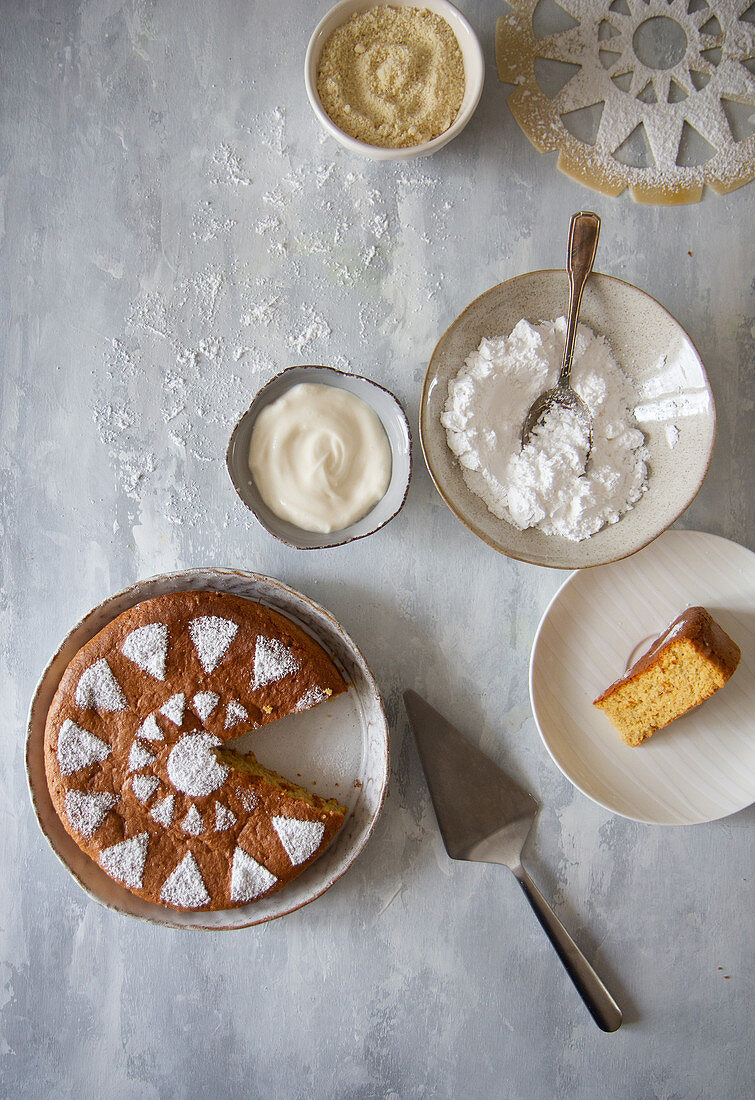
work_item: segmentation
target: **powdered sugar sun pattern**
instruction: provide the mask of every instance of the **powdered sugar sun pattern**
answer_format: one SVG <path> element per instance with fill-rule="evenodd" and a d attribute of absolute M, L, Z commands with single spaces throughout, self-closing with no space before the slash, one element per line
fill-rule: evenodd
<path fill-rule="evenodd" d="M 48 715 L 45 744 L 48 781 L 53 801 L 67 831 L 111 878 L 133 892 L 156 903 L 182 909 L 220 909 L 248 903 L 283 887 L 323 851 L 343 823 L 345 808 L 306 793 L 248 759 L 218 754 L 225 742 L 276 719 L 322 703 L 345 690 L 347 686 L 325 651 L 289 619 L 252 601 L 210 592 L 187 592 L 150 599 L 118 617 L 78 653 L 65 672 Z"/>

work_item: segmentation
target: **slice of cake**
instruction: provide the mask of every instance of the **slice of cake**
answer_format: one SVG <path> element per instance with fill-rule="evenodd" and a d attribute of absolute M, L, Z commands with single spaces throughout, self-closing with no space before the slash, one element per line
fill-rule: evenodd
<path fill-rule="evenodd" d="M 741 654 L 740 649 L 703 607 L 691 607 L 683 612 L 623 676 L 613 683 L 594 701 L 594 705 L 604 712 L 629 746 L 637 746 L 654 733 L 704 701 L 725 685 L 737 667 Z"/>

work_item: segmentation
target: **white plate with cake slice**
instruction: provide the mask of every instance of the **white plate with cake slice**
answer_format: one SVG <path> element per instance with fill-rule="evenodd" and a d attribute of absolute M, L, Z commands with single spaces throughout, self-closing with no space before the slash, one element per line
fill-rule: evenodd
<path fill-rule="evenodd" d="M 530 695 L 535 721 L 548 752 L 565 776 L 584 794 L 615 813 L 647 824 L 686 825 L 716 820 L 748 807 L 755 799 L 755 557 L 746 547 L 707 533 L 672 530 L 630 558 L 595 569 L 573 573 L 557 593 L 542 617 L 533 646 L 530 665 Z M 634 748 L 626 745 L 605 714 L 593 705 L 593 700 L 625 671 L 687 607 L 702 605 L 742 650 L 741 662 L 729 681 L 712 696 Z"/>
<path fill-rule="evenodd" d="M 240 928 L 266 921 L 295 910 L 322 894 L 349 868 L 369 838 L 381 808 L 388 778 L 388 730 L 379 690 L 361 652 L 328 611 L 276 579 L 230 569 L 194 569 L 143 580 L 104 601 L 85 616 L 66 637 L 43 674 L 31 704 L 27 738 L 27 773 L 32 801 L 42 831 L 64 866 L 94 900 L 119 912 L 172 927 L 216 930 Z M 348 809 L 344 823 L 325 851 L 298 876 L 277 892 L 237 908 L 193 911 L 155 904 L 125 888 L 107 874 L 77 844 L 63 826 L 51 799 L 45 768 L 45 729 L 48 713 L 66 668 L 82 647 L 122 613 L 153 597 L 192 590 L 217 592 L 257 601 L 292 620 L 324 648 L 348 683 L 348 691 L 308 710 L 294 713 L 231 742 L 235 750 L 254 752 L 266 767 L 326 798 L 334 798 Z"/>

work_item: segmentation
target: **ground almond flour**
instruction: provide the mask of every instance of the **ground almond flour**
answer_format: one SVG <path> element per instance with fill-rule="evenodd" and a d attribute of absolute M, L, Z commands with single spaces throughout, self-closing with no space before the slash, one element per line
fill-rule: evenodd
<path fill-rule="evenodd" d="M 449 23 L 428 9 L 379 6 L 354 15 L 333 32 L 323 48 L 318 71 L 317 90 L 324 109 L 335 124 L 351 137 L 372 145 L 393 148 L 408 147 L 429 141 L 446 131 L 454 121 L 461 105 L 465 88 L 464 66 L 460 47 Z"/>

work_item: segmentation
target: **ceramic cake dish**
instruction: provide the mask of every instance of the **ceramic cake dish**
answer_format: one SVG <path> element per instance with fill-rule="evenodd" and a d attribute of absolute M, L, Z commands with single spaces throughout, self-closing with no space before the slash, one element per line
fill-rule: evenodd
<path fill-rule="evenodd" d="M 313 899 L 342 872 L 365 841 L 380 806 L 385 782 L 387 735 L 379 695 L 358 651 L 325 611 L 276 582 L 255 575 L 202 570 L 144 581 L 92 611 L 70 635 L 42 678 L 30 715 L 27 759 L 32 798 L 41 824 L 54 849 L 87 890 L 109 906 L 171 924 L 234 928 L 270 918 Z"/>
<path fill-rule="evenodd" d="M 612 812 L 653 825 L 689 825 L 718 819 L 746 808 L 755 798 L 755 741 L 752 734 L 755 705 L 755 554 L 744 547 L 712 534 L 672 530 L 632 557 L 597 570 L 578 571 L 565 582 L 544 613 L 533 644 L 530 666 L 530 695 L 535 721 L 549 754 L 566 777 L 583 793 Z M 606 715 L 592 704 L 608 683 L 623 675 L 682 611 L 702 604 L 741 651 L 740 665 L 723 688 L 639 745 L 627 745 Z"/>
<path fill-rule="evenodd" d="M 227 468 L 237 495 L 264 528 L 277 539 L 296 549 L 325 549 L 346 544 L 379 531 L 400 512 L 406 500 L 412 471 L 412 444 L 410 427 L 402 406 L 391 392 L 367 378 L 320 365 L 293 366 L 278 374 L 257 393 L 250 407 L 239 420 L 230 438 L 226 458 Z M 260 412 L 294 387 L 302 383 L 324 384 L 347 392 L 362 400 L 378 416 L 387 437 L 391 453 L 391 472 L 388 487 L 382 499 L 364 516 L 346 528 L 328 533 L 304 530 L 275 514 L 264 501 L 249 468 L 250 445 L 256 419 Z"/>
<path fill-rule="evenodd" d="M 623 517 L 579 542 L 531 528 L 522 530 L 494 515 L 465 482 L 458 460 L 450 449 L 441 419 L 448 396 L 448 385 L 483 338 L 510 334 L 522 318 L 534 324 L 563 316 L 568 300 L 568 278 L 564 271 L 548 270 L 529 273 L 503 282 L 474 300 L 452 324 L 435 347 L 425 378 L 420 406 L 420 439 L 427 466 L 438 491 L 452 512 L 478 537 L 506 556 L 546 567 L 576 569 L 608 563 L 635 553 L 672 524 L 694 499 L 707 473 L 715 436 L 715 409 L 706 373 L 694 345 L 679 324 L 659 303 L 632 285 L 602 274 L 592 274 L 585 287 L 579 321 L 607 340 L 616 361 L 632 383 L 636 395 L 635 416 L 648 450 L 648 489 Z"/>

